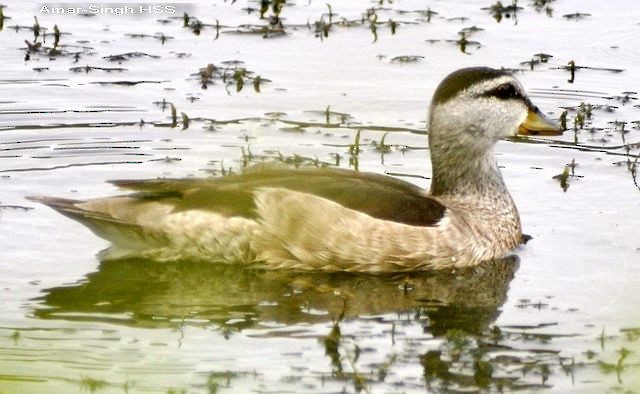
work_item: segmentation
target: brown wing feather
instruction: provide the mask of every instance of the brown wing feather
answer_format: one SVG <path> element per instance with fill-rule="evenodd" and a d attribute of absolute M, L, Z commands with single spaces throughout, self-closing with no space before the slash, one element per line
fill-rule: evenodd
<path fill-rule="evenodd" d="M 257 189 L 263 187 L 277 187 L 315 195 L 331 200 L 351 209 L 363 212 L 376 218 L 418 226 L 431 226 L 437 223 L 444 215 L 446 208 L 436 200 L 426 195 L 425 191 L 410 183 L 384 175 L 332 168 L 313 168 L 291 169 L 271 168 L 267 167 L 241 174 L 212 179 L 167 179 L 145 180 L 118 180 L 110 182 L 120 187 L 139 192 L 136 196 L 141 199 L 160 200 L 173 204 L 176 210 L 199 209 L 209 209 L 226 215 L 255 216 L 255 206 L 252 193 Z"/>

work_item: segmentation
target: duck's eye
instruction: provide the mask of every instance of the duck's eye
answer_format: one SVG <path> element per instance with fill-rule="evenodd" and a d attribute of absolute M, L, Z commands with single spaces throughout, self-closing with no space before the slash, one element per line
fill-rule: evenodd
<path fill-rule="evenodd" d="M 495 97 L 503 100 L 512 99 L 520 96 L 514 85 L 508 83 L 504 83 L 487 93 L 487 95 Z"/>

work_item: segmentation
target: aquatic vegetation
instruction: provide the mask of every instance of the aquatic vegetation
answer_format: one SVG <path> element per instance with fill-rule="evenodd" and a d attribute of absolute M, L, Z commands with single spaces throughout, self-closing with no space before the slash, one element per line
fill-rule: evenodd
<path fill-rule="evenodd" d="M 93 48 L 83 45 L 61 44 L 62 36 L 71 35 L 71 33 L 61 31 L 56 23 L 54 25 L 51 33 L 47 32 L 49 30 L 39 24 L 37 17 L 33 17 L 35 21 L 33 26 L 24 26 L 16 25 L 11 27 L 17 32 L 25 29 L 30 30 L 33 34 L 33 39 L 24 39 L 25 46 L 25 55 L 24 60 L 27 61 L 37 60 L 33 56 L 45 57 L 52 61 L 59 57 L 66 57 L 73 58 L 75 62 L 78 62 L 82 55 L 93 55 Z M 52 45 L 46 45 L 47 41 L 47 37 L 53 37 L 53 41 Z"/>
<path fill-rule="evenodd" d="M 17 330 L 16 330 L 11 334 L 10 338 L 16 343 L 20 340 L 21 335 L 19 331 Z"/>
<path fill-rule="evenodd" d="M 261 76 L 259 75 L 257 75 L 253 80 L 253 84 L 254 90 L 256 93 L 260 93 L 260 87 L 262 80 Z"/>
<path fill-rule="evenodd" d="M 353 167 L 357 171 L 359 167 L 359 155 L 361 151 L 360 147 L 361 129 L 358 129 L 354 137 L 354 142 L 349 145 L 349 167 Z"/>
<path fill-rule="evenodd" d="M 554 368 L 564 362 L 562 358 L 555 356 L 554 351 L 536 350 L 539 354 L 535 361 L 513 354 L 508 342 L 519 335 L 532 335 L 531 339 L 544 337 L 527 332 L 534 328 L 526 328 L 522 331 L 515 331 L 507 327 L 493 326 L 477 336 L 459 329 L 451 329 L 445 332 L 443 344 L 436 350 L 429 350 L 420 358 L 428 388 L 439 391 L 458 390 L 464 389 L 471 390 L 487 389 L 500 391 L 507 390 L 550 388 L 546 382 L 553 373 Z M 550 341 L 555 336 L 549 335 Z M 520 373 L 520 378 L 514 378 Z M 536 376 L 540 379 L 537 383 Z"/>
<path fill-rule="evenodd" d="M 10 19 L 10 18 L 4 15 L 4 10 L 5 6 L 1 4 L 0 5 L 0 31 L 2 31 L 4 27 L 4 23 L 5 19 Z"/>
<path fill-rule="evenodd" d="M 532 59 L 532 60 L 521 62 L 520 65 L 525 65 L 530 67 L 528 68 L 532 71 L 534 70 L 534 66 L 538 65 L 540 62 L 536 60 Z"/>
<path fill-rule="evenodd" d="M 107 382 L 103 380 L 86 377 L 85 377 L 81 379 L 80 384 L 82 390 L 86 390 L 92 393 L 93 393 L 108 386 Z"/>
<path fill-rule="evenodd" d="M 615 100 L 623 105 L 623 106 L 633 101 L 634 100 L 638 100 L 637 96 L 637 92 L 630 91 L 626 91 L 624 92 L 623 92 L 619 95 L 615 95 L 610 98 L 614 100 Z"/>
<path fill-rule="evenodd" d="M 576 180 L 584 177 L 575 173 L 575 169 L 580 165 L 573 159 L 570 163 L 566 164 L 563 172 L 559 174 L 552 177 L 554 179 L 558 181 L 560 185 L 565 193 L 568 189 L 570 184 L 570 180 Z"/>
<path fill-rule="evenodd" d="M 431 18 L 435 15 L 438 15 L 438 13 L 428 8 L 426 11 L 417 11 L 422 15 L 426 17 L 427 24 L 431 22 Z"/>
<path fill-rule="evenodd" d="M 287 34 L 280 22 L 274 26 L 268 25 L 262 25 L 244 24 L 233 29 L 222 31 L 222 33 L 230 34 L 253 35 L 260 35 L 261 37 L 266 39 L 271 38 L 282 37 Z"/>
<path fill-rule="evenodd" d="M 591 126 L 592 122 L 591 123 L 594 106 L 591 104 L 586 104 L 585 102 L 581 102 L 579 106 L 575 107 L 567 107 L 561 114 L 559 119 L 561 127 L 565 130 L 567 129 L 567 120 L 568 112 L 570 111 L 575 114 L 573 120 L 574 139 L 574 143 L 578 144 L 578 138 L 577 134 L 578 130 L 582 130 L 586 127 Z"/>
<path fill-rule="evenodd" d="M 385 139 L 389 132 L 385 132 L 382 136 L 379 142 L 373 141 L 371 143 L 376 151 L 377 151 L 383 154 L 387 153 L 391 151 L 391 145 L 387 145 L 385 142 Z"/>
<path fill-rule="evenodd" d="M 553 57 L 554 56 L 549 54 L 543 53 L 538 53 L 533 55 L 534 59 L 536 59 L 540 61 L 542 63 L 547 63 L 549 59 Z"/>
<path fill-rule="evenodd" d="M 320 38 L 320 40 L 322 40 L 329 37 L 329 33 L 333 25 L 333 24 L 329 22 L 329 23 L 324 22 L 323 17 L 319 20 L 314 22 L 313 25 L 314 34 L 316 38 Z"/>
<path fill-rule="evenodd" d="M 395 9 L 394 11 L 399 14 L 402 15 L 416 14 L 422 18 L 413 23 L 421 22 L 431 23 L 432 18 L 440 13 L 434 11 L 429 8 L 425 10 L 420 9 L 416 10 L 409 10 Z"/>
<path fill-rule="evenodd" d="M 156 101 L 151 104 L 158 106 L 156 107 L 158 107 L 163 111 L 167 109 L 168 108 L 170 103 L 165 100 L 167 99 L 163 98 L 162 101 Z"/>
<path fill-rule="evenodd" d="M 564 192 L 568 191 L 569 185 L 569 176 L 570 178 L 572 172 L 575 165 L 575 161 L 572 161 L 571 165 L 566 165 L 561 173 L 552 177 L 558 181 L 560 185 Z"/>
<path fill-rule="evenodd" d="M 568 81 L 569 83 L 573 83 L 575 79 L 575 72 L 577 68 L 574 61 L 573 60 L 569 62 L 567 67 L 566 68 L 570 73 L 570 77 Z"/>
<path fill-rule="evenodd" d="M 284 155 L 278 152 L 278 156 L 273 157 L 265 156 L 268 158 L 275 158 L 276 160 L 285 164 L 293 166 L 297 168 L 301 166 L 323 167 L 331 164 L 325 162 L 321 162 L 317 157 L 312 158 L 296 154 L 288 155 Z"/>
<path fill-rule="evenodd" d="M 466 22 L 470 20 L 470 18 L 466 17 L 453 17 L 445 19 L 450 22 L 458 22 L 462 23 Z"/>
<path fill-rule="evenodd" d="M 10 209 L 15 210 L 29 211 L 30 210 L 34 208 L 32 207 L 17 205 L 12 205 L 2 204 L 0 201 L 0 210 Z M 19 332 L 16 331 L 15 334 L 19 336 Z"/>
<path fill-rule="evenodd" d="M 265 21 L 267 23 L 244 23 L 237 25 L 225 25 L 215 18 L 215 24 L 203 23 L 195 17 L 186 13 L 182 17 L 183 28 L 191 29 L 196 35 L 200 35 L 201 31 L 210 28 L 214 30 L 214 40 L 219 39 L 222 34 L 237 34 L 260 35 L 264 38 L 284 37 L 291 31 L 295 31 L 305 27 L 322 41 L 327 38 L 334 27 L 346 28 L 365 27 L 370 31 L 373 37 L 372 43 L 378 42 L 378 29 L 383 26 L 387 26 L 391 35 L 395 35 L 399 27 L 406 24 L 416 24 L 421 21 L 397 20 L 389 17 L 384 20 L 379 16 L 379 11 L 390 11 L 380 5 L 363 10 L 361 17 L 351 19 L 340 17 L 333 9 L 332 4 L 326 3 L 327 12 L 322 13 L 316 21 L 308 20 L 305 25 L 285 23 L 282 14 L 287 7 L 292 5 L 283 0 L 259 0 L 259 8 L 251 7 L 241 8 L 249 15 L 256 15 L 261 22 Z M 431 18 L 439 13 L 428 9 L 423 10 L 408 11 L 396 10 L 400 15 L 416 14 L 426 18 L 426 23 L 431 22 Z"/>
<path fill-rule="evenodd" d="M 581 66 L 577 66 L 573 60 L 568 62 L 567 66 L 555 67 L 557 69 L 562 69 L 566 70 L 570 72 L 570 77 L 567 82 L 574 83 L 575 79 L 575 75 L 576 71 L 581 69 L 596 70 L 609 71 L 607 72 L 618 73 L 622 72 L 625 70 L 614 68 L 605 68 L 595 67 Z"/>
<path fill-rule="evenodd" d="M 470 36 L 478 32 L 483 31 L 483 29 L 475 26 L 471 26 L 463 29 L 458 32 L 458 39 L 453 40 L 453 39 L 444 40 L 440 39 L 428 39 L 424 41 L 433 44 L 441 42 L 445 42 L 453 44 L 459 47 L 461 52 L 467 54 L 472 54 L 469 50 L 471 47 L 474 51 L 479 49 L 482 45 L 477 41 L 469 40 Z"/>
<path fill-rule="evenodd" d="M 131 52 L 114 55 L 103 56 L 102 58 L 110 62 L 114 62 L 121 63 L 130 60 L 134 58 L 143 58 L 158 59 L 161 57 L 157 55 L 151 55 L 147 53 L 141 52 L 135 51 L 137 52 Z"/>
<path fill-rule="evenodd" d="M 186 27 L 190 29 L 194 35 L 200 35 L 200 33 L 203 27 L 203 25 L 199 20 L 194 18 Z"/>
<path fill-rule="evenodd" d="M 394 35 L 395 35 L 398 24 L 399 23 L 392 20 L 390 18 L 388 22 L 390 28 L 391 34 Z"/>
<path fill-rule="evenodd" d="M 533 0 L 531 4 L 532 7 L 539 13 L 543 11 L 544 10 L 547 16 L 552 17 L 553 13 L 553 9 L 551 5 L 555 0 Z"/>
<path fill-rule="evenodd" d="M 54 30 L 53 34 L 54 36 L 54 40 L 53 47 L 55 48 L 58 46 L 60 39 L 61 34 L 59 29 L 57 25 L 54 25 L 53 31 Z"/>
<path fill-rule="evenodd" d="M 326 127 L 335 127 L 348 124 L 353 118 L 350 114 L 346 113 L 332 111 L 330 105 L 325 108 L 325 109 L 320 111 L 316 110 L 308 110 L 303 112 L 310 114 L 319 115 L 323 117 L 324 123 L 317 124 Z M 308 127 L 314 124 L 306 122 Z"/>
<path fill-rule="evenodd" d="M 153 38 L 154 36 L 149 34 L 139 33 L 128 33 L 124 35 L 129 38 L 138 39 Z"/>
<path fill-rule="evenodd" d="M 160 107 L 164 111 L 167 107 L 171 109 L 170 110 L 171 124 L 154 123 L 154 126 L 158 127 L 163 126 L 173 128 L 178 127 L 178 112 L 176 107 L 173 103 L 167 102 L 163 98 L 163 101 L 154 103 Z M 182 126 L 181 130 L 185 130 L 188 129 L 191 121 L 187 114 L 183 112 L 180 112 L 180 115 Z"/>
<path fill-rule="evenodd" d="M 369 28 L 373 36 L 373 43 L 375 43 L 378 39 L 377 30 L 378 16 L 375 8 L 369 8 L 371 9 L 367 9 L 363 19 L 363 22 L 365 18 L 366 20 L 369 24 Z"/>
<path fill-rule="evenodd" d="M 591 14 L 585 13 L 576 12 L 576 13 L 562 15 L 564 16 L 562 17 L 568 20 L 573 20 L 578 21 L 586 18 L 591 16 Z"/>
<path fill-rule="evenodd" d="M 216 160 L 209 163 L 210 167 L 204 170 L 208 175 L 213 176 L 225 176 L 230 175 L 236 173 L 232 166 L 225 167 L 224 160 L 220 160 L 218 161 Z M 230 331 L 224 333 L 227 338 L 230 332 Z M 225 330 L 231 328 L 224 326 Z"/>
<path fill-rule="evenodd" d="M 254 76 L 254 72 L 250 71 L 245 67 L 243 62 L 234 60 L 232 61 L 223 61 L 221 66 L 217 66 L 211 63 L 201 69 L 196 73 L 190 75 L 199 78 L 202 89 L 206 89 L 217 82 L 222 82 L 229 94 L 229 87 L 235 85 L 236 92 L 241 92 L 246 83 L 251 83 L 256 93 L 260 93 L 260 87 L 265 82 L 271 82 L 269 79 L 263 78 L 259 75 Z"/>
<path fill-rule="evenodd" d="M 287 3 L 285 0 L 258 0 L 260 8 L 246 7 L 242 9 L 249 15 L 256 13 L 260 21 L 266 21 L 266 24 L 259 24 L 247 23 L 237 26 L 228 26 L 222 25 L 216 18 L 216 22 L 213 26 L 215 31 L 215 35 L 214 39 L 218 39 L 221 33 L 228 34 L 239 34 L 260 35 L 264 38 L 272 38 L 285 36 L 287 33 L 281 14 Z"/>
<path fill-rule="evenodd" d="M 213 371 L 208 374 L 206 385 L 207 391 L 209 394 L 213 394 L 217 393 L 219 389 L 224 388 L 230 388 L 232 379 L 238 377 L 238 374 L 230 371 L 218 372 L 213 372 Z"/>
<path fill-rule="evenodd" d="M 574 121 L 574 131 L 577 131 L 578 127 L 581 129 L 583 129 L 585 124 L 585 117 L 583 113 L 582 112 L 578 112 L 575 116 Z"/>
<path fill-rule="evenodd" d="M 389 61 L 392 63 L 401 63 L 399 64 L 408 63 L 414 63 L 418 62 L 423 59 L 424 59 L 424 56 L 414 55 L 405 55 L 401 56 L 398 56 L 394 57 Z"/>
<path fill-rule="evenodd" d="M 476 48 L 477 49 L 481 46 L 479 42 L 475 41 L 471 41 L 467 39 L 467 37 L 469 33 L 465 31 L 460 31 L 459 33 L 458 31 L 459 39 L 455 41 L 452 42 L 456 43 L 459 47 L 461 52 L 464 53 L 468 53 L 467 48 L 468 46 L 472 46 Z"/>
<path fill-rule="evenodd" d="M 185 12 L 184 12 L 181 19 L 183 23 L 182 27 L 190 30 L 194 35 L 199 36 L 204 28 L 215 28 L 216 32 L 216 39 L 219 32 L 220 27 L 218 22 L 216 19 L 216 25 L 208 24 L 202 22 L 196 17 L 191 16 Z M 160 39 L 163 44 L 168 39 L 172 39 L 172 37 L 165 37 L 163 34 L 161 35 L 156 34 L 154 37 Z"/>
<path fill-rule="evenodd" d="M 133 86 L 141 84 L 161 84 L 169 81 L 157 81 L 147 80 L 135 81 L 123 80 L 121 81 L 94 81 L 89 83 L 92 84 L 106 85 L 129 86 Z"/>
<path fill-rule="evenodd" d="M 303 133 L 305 132 L 305 128 L 304 127 L 299 125 L 294 125 L 296 126 L 290 126 L 280 127 L 279 130 L 284 132 Z"/>
<path fill-rule="evenodd" d="M 478 27 L 474 25 L 473 26 L 467 27 L 460 30 L 459 34 L 463 34 L 470 35 L 486 30 Z"/>
<path fill-rule="evenodd" d="M 85 65 L 87 66 L 79 67 L 75 67 L 69 68 L 69 71 L 76 72 L 83 72 L 87 75 L 90 71 L 99 70 L 97 71 L 114 72 L 123 72 L 128 70 L 124 68 L 114 67 L 101 67 L 93 66 Z"/>
<path fill-rule="evenodd" d="M 182 124 L 182 130 L 185 130 L 189 128 L 189 123 L 190 121 L 188 115 L 183 112 L 181 112 Z"/>
<path fill-rule="evenodd" d="M 323 161 L 316 157 L 310 157 L 295 153 L 286 155 L 279 151 L 266 150 L 259 154 L 253 153 L 248 144 L 245 146 L 241 147 L 241 155 L 239 160 L 235 160 L 240 164 L 240 168 L 247 168 L 257 164 L 272 163 L 278 162 L 288 166 L 299 167 L 322 167 L 333 166 L 334 163 Z M 210 173 L 214 175 L 217 171 L 214 168 Z"/>
<path fill-rule="evenodd" d="M 480 9 L 489 12 L 496 21 L 496 22 L 500 23 L 503 18 L 513 18 L 515 24 L 517 24 L 517 12 L 523 10 L 523 8 L 517 5 L 517 0 L 513 0 L 512 4 L 504 6 L 500 0 L 488 7 L 484 7 Z"/>
<path fill-rule="evenodd" d="M 324 346 L 325 351 L 325 355 L 330 357 L 333 368 L 333 373 L 338 376 L 342 375 L 343 368 L 341 360 L 342 358 L 339 351 L 340 343 L 342 336 L 339 324 L 342 319 L 344 315 L 343 313 L 333 324 L 331 329 L 329 333 L 321 339 Z"/>
<path fill-rule="evenodd" d="M 177 111 L 175 105 L 172 103 L 170 103 L 171 113 L 171 120 L 172 118 L 171 126 L 169 127 L 173 128 L 177 127 Z"/>
<path fill-rule="evenodd" d="M 531 60 L 522 62 L 519 64 L 529 66 L 530 71 L 533 71 L 535 66 L 545 63 L 548 63 L 548 60 L 554 56 L 548 54 L 542 53 L 537 53 L 539 54 L 534 54 Z"/>
<path fill-rule="evenodd" d="M 561 128 L 566 131 L 567 129 L 567 115 L 568 113 L 565 109 L 561 114 L 559 118 Z"/>
<path fill-rule="evenodd" d="M 622 347 L 616 352 L 620 355 L 615 363 L 608 363 L 604 361 L 600 360 L 597 361 L 597 365 L 604 374 L 615 373 L 617 378 L 618 383 L 622 383 L 622 378 L 621 376 L 625 369 L 628 365 L 624 363 L 628 356 L 634 352 L 624 347 Z"/>
<path fill-rule="evenodd" d="M 175 38 L 170 36 L 165 36 L 163 33 L 159 33 L 153 36 L 153 37 L 157 39 L 163 44 L 167 41 L 172 40 Z"/>
<path fill-rule="evenodd" d="M 369 377 L 359 371 L 357 364 L 361 353 L 361 349 L 357 344 L 353 344 L 350 351 L 344 349 L 340 324 L 344 318 L 345 312 L 348 307 L 347 301 L 342 298 L 343 307 L 342 311 L 333 324 L 330 331 L 327 335 L 320 338 L 325 350 L 325 355 L 329 357 L 332 368 L 332 376 L 341 379 L 350 380 L 353 384 L 355 392 L 371 393 L 367 383 Z M 347 371 L 344 365 L 345 361 L 349 365 L 350 371 Z M 342 349 L 344 355 L 340 354 Z M 380 371 L 377 376 L 381 376 Z M 385 371 L 382 376 L 386 376 Z"/>
<path fill-rule="evenodd" d="M 625 155 L 625 159 L 623 163 L 615 163 L 618 164 L 624 164 L 630 173 L 635 186 L 640 190 L 640 185 L 638 182 L 638 168 L 640 157 L 640 142 L 634 144 L 626 142 L 626 135 L 629 131 L 625 129 L 627 122 L 622 122 L 617 120 L 609 123 L 614 124 L 615 130 L 619 132 L 621 138 L 622 146 L 624 147 Z M 631 151 L 634 149 L 638 149 L 638 153 L 636 155 Z"/>
<path fill-rule="evenodd" d="M 34 36 L 34 41 L 36 41 L 40 35 L 41 29 L 38 20 L 36 16 L 34 16 L 34 19 L 35 21 L 33 26 L 32 29 Z"/>

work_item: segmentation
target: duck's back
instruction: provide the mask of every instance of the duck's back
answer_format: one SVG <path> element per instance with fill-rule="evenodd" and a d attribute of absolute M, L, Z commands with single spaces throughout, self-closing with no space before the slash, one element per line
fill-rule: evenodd
<path fill-rule="evenodd" d="M 318 196 L 379 219 L 418 226 L 432 226 L 442 218 L 445 208 L 441 203 L 427 196 L 424 190 L 410 183 L 385 175 L 334 168 L 280 168 L 276 166 L 268 165 L 254 167 L 240 174 L 234 174 L 214 179 L 164 179 L 142 180 L 121 180 L 111 181 L 115 186 L 140 193 L 135 197 L 149 201 L 154 200 L 173 205 L 174 210 L 205 209 L 227 216 L 256 217 L 255 192 L 260 189 L 269 188 L 279 188 Z"/>

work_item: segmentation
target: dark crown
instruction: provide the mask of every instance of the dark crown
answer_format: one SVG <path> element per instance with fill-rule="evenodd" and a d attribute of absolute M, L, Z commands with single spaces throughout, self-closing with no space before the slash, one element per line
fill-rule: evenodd
<path fill-rule="evenodd" d="M 442 104 L 455 96 L 461 91 L 477 83 L 487 80 L 510 75 L 512 74 L 505 70 L 494 69 L 486 67 L 472 67 L 460 69 L 448 75 L 439 85 L 434 93 L 431 105 Z"/>

